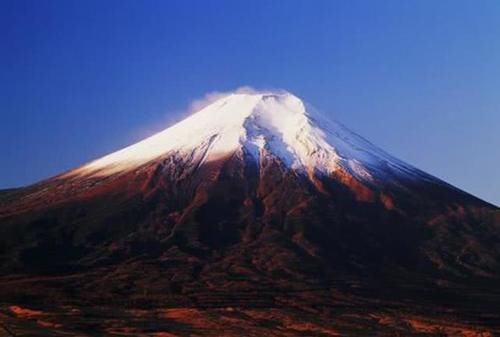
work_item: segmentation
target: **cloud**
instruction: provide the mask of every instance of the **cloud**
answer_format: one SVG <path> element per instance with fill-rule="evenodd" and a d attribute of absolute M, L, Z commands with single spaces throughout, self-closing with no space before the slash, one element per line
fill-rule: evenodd
<path fill-rule="evenodd" d="M 277 89 L 256 89 L 250 86 L 242 86 L 234 90 L 228 91 L 213 91 L 206 94 L 201 98 L 196 99 L 191 102 L 189 106 L 189 113 L 193 113 L 198 111 L 218 100 L 231 94 L 247 94 L 270 93 L 274 93 L 283 92 L 283 90 Z"/>
<path fill-rule="evenodd" d="M 209 105 L 217 100 L 229 95 L 232 92 L 222 92 L 215 91 L 205 94 L 202 98 L 194 99 L 189 105 L 188 112 L 193 113 L 198 111 Z"/>

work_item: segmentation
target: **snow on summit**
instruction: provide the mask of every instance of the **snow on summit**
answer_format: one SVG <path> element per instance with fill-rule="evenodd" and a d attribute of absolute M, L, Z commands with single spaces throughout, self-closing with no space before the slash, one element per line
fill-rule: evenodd
<path fill-rule="evenodd" d="M 330 173 L 340 166 L 348 170 L 362 180 L 371 180 L 373 174 L 386 170 L 409 174 L 415 169 L 390 156 L 359 136 L 353 133 L 340 124 L 330 120 L 305 104 L 302 100 L 287 91 L 272 92 L 232 93 L 217 100 L 176 124 L 144 140 L 82 166 L 72 173 L 80 175 L 105 175 L 131 170 L 151 161 L 168 155 L 189 156 L 202 156 L 201 161 L 216 160 L 241 150 L 252 155 L 257 161 L 263 156 L 275 156 L 289 167 L 300 171 Z"/>

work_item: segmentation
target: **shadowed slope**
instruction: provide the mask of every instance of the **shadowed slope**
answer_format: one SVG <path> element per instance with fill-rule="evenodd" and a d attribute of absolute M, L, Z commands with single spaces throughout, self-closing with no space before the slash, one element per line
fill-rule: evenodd
<path fill-rule="evenodd" d="M 370 313 L 379 327 L 386 323 L 393 327 L 401 323 L 433 326 L 428 319 L 465 323 L 462 329 L 475 325 L 495 329 L 499 326 L 491 317 L 498 317 L 500 254 L 500 216 L 497 208 L 397 160 L 335 123 L 319 122 L 320 116 L 308 113 L 301 101 L 288 94 L 279 95 L 262 94 L 227 98 L 210 106 L 224 116 L 245 104 L 234 120 L 213 122 L 192 139 L 176 133 L 183 122 L 145 141 L 61 175 L 28 187 L 0 192 L 0 297 L 9 304 L 92 307 L 106 305 L 117 307 L 155 307 L 194 308 L 185 320 L 206 319 L 196 310 L 211 309 L 213 315 L 226 316 L 220 309 L 237 308 L 254 332 L 259 331 L 253 324 L 264 309 L 272 308 L 276 319 L 294 321 L 304 312 L 321 314 L 322 319 L 299 323 L 312 325 L 327 335 L 325 322 L 346 315 Z M 371 329 L 369 321 L 360 320 L 358 329 Z M 180 136 L 168 143 L 171 130 Z M 110 329 L 103 320 L 99 329 Z"/>

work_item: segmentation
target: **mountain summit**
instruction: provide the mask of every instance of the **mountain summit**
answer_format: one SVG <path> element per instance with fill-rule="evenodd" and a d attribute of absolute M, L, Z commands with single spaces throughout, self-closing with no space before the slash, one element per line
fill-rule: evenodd
<path fill-rule="evenodd" d="M 228 94 L 171 127 L 140 142 L 65 173 L 24 188 L 0 191 L 0 297 L 12 304 L 23 302 L 86 306 L 103 303 L 141 303 L 145 306 L 238 309 L 246 312 L 240 319 L 247 324 L 257 308 L 278 310 L 276 315 L 294 315 L 295 319 L 306 319 L 307 327 L 321 319 L 328 324 L 342 312 L 352 319 L 355 306 L 377 311 L 361 317 L 409 314 L 429 315 L 429 309 L 439 307 L 454 319 L 473 320 L 485 328 L 492 322 L 471 310 L 470 301 L 480 301 L 486 314 L 495 314 L 500 266 L 500 216 L 497 208 L 393 157 L 309 106 L 291 93 L 273 92 Z M 345 323 L 348 329 L 363 323 L 362 332 L 370 327 L 371 321 Z M 245 334 L 255 336 L 270 333 L 249 329 Z M 98 328 L 107 331 L 109 320 L 103 320 Z M 379 312 L 385 305 L 393 311 Z M 307 320 L 300 310 L 312 314 Z"/>
<path fill-rule="evenodd" d="M 152 160 L 169 155 L 188 156 L 199 164 L 216 160 L 242 151 L 258 161 L 273 155 L 288 167 L 301 172 L 329 174 L 340 168 L 347 170 L 362 180 L 373 180 L 373 177 L 383 178 L 393 175 L 417 176 L 422 179 L 421 172 L 387 154 L 340 124 L 330 120 L 316 110 L 308 106 L 299 98 L 285 91 L 246 94 L 234 93 L 221 98 L 173 126 L 140 142 L 87 164 L 72 174 L 104 175 L 133 169 Z"/>

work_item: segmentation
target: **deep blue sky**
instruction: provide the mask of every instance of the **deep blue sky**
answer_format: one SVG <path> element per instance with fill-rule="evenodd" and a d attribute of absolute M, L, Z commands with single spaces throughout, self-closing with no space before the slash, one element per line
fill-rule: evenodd
<path fill-rule="evenodd" d="M 0 8 L 0 188 L 28 184 L 120 148 L 168 125 L 181 117 L 191 101 L 211 91 L 226 91 L 246 84 L 258 88 L 284 88 L 300 96 L 391 153 L 457 186 L 500 205 L 500 1 L 421 0 L 367 1 L 342 0 L 312 1 L 202 1 L 125 1 L 49 1 L 1 0 Z"/>

